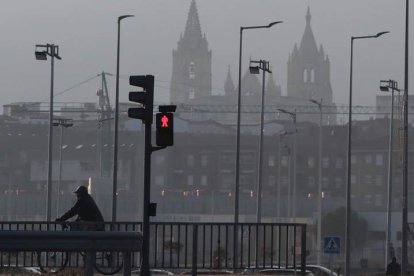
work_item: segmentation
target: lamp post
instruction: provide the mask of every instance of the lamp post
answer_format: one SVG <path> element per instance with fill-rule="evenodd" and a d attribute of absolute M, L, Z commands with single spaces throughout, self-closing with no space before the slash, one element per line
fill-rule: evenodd
<path fill-rule="evenodd" d="M 36 60 L 47 60 L 47 56 L 51 56 L 51 76 L 50 93 L 49 116 L 49 125 L 48 148 L 48 158 L 47 181 L 47 189 L 46 212 L 46 217 L 47 221 L 51 221 L 51 211 L 52 189 L 52 156 L 53 134 L 53 107 L 54 99 L 53 101 L 54 91 L 54 58 L 61 59 L 59 55 L 59 45 L 49 44 L 43 45 L 37 44 L 35 50 L 35 54 Z"/>
<path fill-rule="evenodd" d="M 119 71 L 120 49 L 120 23 L 122 19 L 134 16 L 132 15 L 124 15 L 118 17 L 118 28 L 117 51 L 117 56 L 116 87 L 115 104 L 114 127 L 114 140 L 113 163 L 113 182 L 112 205 L 112 222 L 116 222 L 117 202 L 117 185 L 118 151 L 118 126 L 119 110 L 118 112 L 119 106 Z"/>
<path fill-rule="evenodd" d="M 62 156 L 63 136 L 63 129 L 66 128 L 72 127 L 73 125 L 72 119 L 67 119 L 59 118 L 53 122 L 53 126 L 60 126 L 61 128 L 60 139 L 60 143 L 59 162 L 59 176 L 57 190 L 56 209 L 56 213 L 59 214 L 60 206 L 60 190 L 61 186 L 62 170 Z"/>
<path fill-rule="evenodd" d="M 265 72 L 271 73 L 269 66 L 269 62 L 265 60 L 261 60 L 257 61 L 250 61 L 250 73 L 254 74 L 258 74 L 261 69 L 263 73 L 262 84 L 261 107 L 260 131 L 259 153 L 258 176 L 257 174 L 258 179 L 257 184 L 257 196 L 256 217 L 257 223 L 261 223 L 262 204 L 261 203 L 262 184 L 263 150 L 263 143 L 264 121 L 264 112 L 265 90 Z M 253 67 L 252 64 L 259 64 Z"/>
<path fill-rule="evenodd" d="M 234 260 L 237 260 L 237 227 L 239 220 L 239 183 L 240 175 L 239 177 L 240 165 L 240 132 L 241 110 L 241 78 L 242 56 L 242 51 L 243 31 L 251 29 L 267 29 L 277 24 L 282 23 L 282 21 L 276 21 L 270 23 L 266 25 L 240 27 L 239 57 L 238 84 L 237 110 L 236 135 L 236 153 L 235 176 L 235 187 L 234 220 L 235 227 L 234 228 L 234 243 L 233 256 Z M 237 261 L 234 261 L 234 268 L 237 264 Z"/>
<path fill-rule="evenodd" d="M 288 115 L 292 118 L 295 128 L 294 134 L 294 138 L 293 153 L 292 152 L 293 158 L 293 187 L 292 202 L 289 204 L 288 209 L 289 210 L 293 209 L 292 210 L 293 221 L 296 222 L 296 164 L 297 138 L 297 115 L 295 110 L 295 112 L 291 112 L 284 109 L 276 109 L 279 111 Z M 293 207 L 290 206 L 293 205 Z M 289 176 L 290 178 L 290 173 Z"/>
<path fill-rule="evenodd" d="M 404 81 L 404 120 L 403 159 L 403 173 L 402 180 L 403 178 L 402 191 L 402 252 L 401 271 L 403 275 L 407 274 L 408 258 L 407 244 L 408 226 L 408 95 L 409 75 L 408 77 L 409 66 L 408 62 L 409 56 L 409 0 L 406 0 L 406 11 L 405 34 L 405 48 Z"/>
<path fill-rule="evenodd" d="M 317 264 L 320 265 L 321 263 L 321 255 L 322 223 L 322 169 L 322 139 L 323 131 L 322 133 L 323 115 L 323 111 L 322 107 L 323 107 L 322 103 L 323 99 L 321 98 L 320 102 L 313 99 L 309 100 L 318 106 L 320 112 L 319 129 L 319 134 L 318 157 L 318 192 L 317 203 L 318 213 L 317 236 Z"/>
<path fill-rule="evenodd" d="M 384 34 L 389 32 L 380 32 L 375 35 L 367 36 L 361 36 L 351 37 L 351 43 L 350 66 L 350 89 L 349 96 L 348 129 L 348 134 L 347 157 L 347 176 L 346 199 L 346 222 L 345 245 L 345 275 L 349 275 L 350 255 L 350 221 L 351 213 L 350 215 L 351 209 L 350 203 L 351 191 L 351 139 L 352 127 L 351 129 L 352 123 L 352 91 L 353 69 L 353 46 L 354 40 L 360 39 L 377 38 Z"/>
<path fill-rule="evenodd" d="M 393 161 L 393 136 L 394 106 L 394 90 L 399 91 L 397 82 L 393 80 L 384 81 L 386 80 L 380 80 L 380 90 L 384 92 L 388 92 L 391 88 L 391 113 L 389 131 L 389 141 L 388 164 L 388 185 L 387 208 L 387 223 L 386 237 L 385 260 L 385 269 L 391 257 L 390 255 L 391 241 L 390 243 L 391 231 L 391 222 L 392 200 L 392 183 Z"/>

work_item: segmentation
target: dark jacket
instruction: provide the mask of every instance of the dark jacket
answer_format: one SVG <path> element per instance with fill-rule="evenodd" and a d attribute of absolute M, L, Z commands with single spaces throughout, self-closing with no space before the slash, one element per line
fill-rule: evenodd
<path fill-rule="evenodd" d="M 395 258 L 393 258 L 392 262 L 388 264 L 386 272 L 386 275 L 400 275 L 401 271 L 401 268 L 399 263 L 397 263 Z"/>
<path fill-rule="evenodd" d="M 70 218 L 76 215 L 78 216 L 77 220 L 80 221 L 103 222 L 105 221 L 100 211 L 93 198 L 89 194 L 85 194 L 79 196 L 74 206 L 59 218 L 56 220 L 61 221 L 65 221 Z"/>

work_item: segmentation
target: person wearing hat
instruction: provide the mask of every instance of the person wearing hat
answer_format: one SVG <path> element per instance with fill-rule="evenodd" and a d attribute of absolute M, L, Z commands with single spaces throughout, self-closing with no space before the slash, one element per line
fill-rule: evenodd
<path fill-rule="evenodd" d="M 86 227 L 77 230 L 104 230 L 104 219 L 100 210 L 92 197 L 85 186 L 80 186 L 73 192 L 77 195 L 77 200 L 73 207 L 70 209 L 60 217 L 55 220 L 58 222 L 63 222 L 77 215 L 76 222 L 85 222 Z"/>

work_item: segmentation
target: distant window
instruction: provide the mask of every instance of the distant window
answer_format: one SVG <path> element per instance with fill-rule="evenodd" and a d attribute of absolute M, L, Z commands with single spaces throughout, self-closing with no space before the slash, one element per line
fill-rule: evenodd
<path fill-rule="evenodd" d="M 309 70 L 305 69 L 303 71 L 303 82 L 306 83 L 308 82 L 308 71 Z"/>
<path fill-rule="evenodd" d="M 271 167 L 275 167 L 276 163 L 276 157 L 272 155 L 273 156 L 269 156 L 268 161 L 268 166 Z"/>
<path fill-rule="evenodd" d="M 206 175 L 202 175 L 201 178 L 201 185 L 203 186 L 207 186 L 208 184 L 208 176 Z"/>
<path fill-rule="evenodd" d="M 310 82 L 313 83 L 315 82 L 315 70 L 312 68 L 310 71 Z"/>
<path fill-rule="evenodd" d="M 342 187 L 343 183 L 342 178 L 338 177 L 336 177 L 335 180 L 335 188 L 339 189 L 340 188 Z"/>
<path fill-rule="evenodd" d="M 368 175 L 370 174 L 366 175 L 365 176 L 365 184 L 368 185 L 372 185 L 373 183 L 372 175 Z"/>
<path fill-rule="evenodd" d="M 270 175 L 268 178 L 268 186 L 271 187 L 275 187 L 276 183 L 276 179 L 274 175 Z"/>
<path fill-rule="evenodd" d="M 323 177 L 322 180 L 322 184 L 323 188 L 328 188 L 329 186 L 329 181 L 328 177 Z"/>
<path fill-rule="evenodd" d="M 189 87 L 189 99 L 194 99 L 195 97 L 195 89 L 193 87 Z"/>
<path fill-rule="evenodd" d="M 351 175 L 351 185 L 355 185 L 357 180 L 356 175 Z"/>
<path fill-rule="evenodd" d="M 189 67 L 189 79 L 195 79 L 195 64 L 194 62 L 190 62 Z"/>
<path fill-rule="evenodd" d="M 281 164 L 283 167 L 287 167 L 288 166 L 289 158 L 288 156 L 282 156 Z"/>
<path fill-rule="evenodd" d="M 308 187 L 311 188 L 315 188 L 315 177 L 311 176 L 309 176 L 308 179 Z"/>
<path fill-rule="evenodd" d="M 189 186 L 193 186 L 194 184 L 194 179 L 193 175 L 188 175 L 187 178 L 187 185 Z"/>
<path fill-rule="evenodd" d="M 368 164 L 372 164 L 372 155 L 368 154 L 366 155 L 365 156 L 365 163 Z"/>
<path fill-rule="evenodd" d="M 383 205 L 383 196 L 380 194 L 376 194 L 375 197 L 375 206 L 378 206 L 379 207 Z"/>
<path fill-rule="evenodd" d="M 375 184 L 378 186 L 383 186 L 383 179 L 382 175 L 377 175 L 376 177 Z"/>
<path fill-rule="evenodd" d="M 203 154 L 202 156 L 201 154 L 201 166 L 205 167 L 208 166 L 208 156 L 207 154 Z"/>
<path fill-rule="evenodd" d="M 383 159 L 384 159 L 382 154 L 378 154 L 376 155 L 376 159 L 375 161 L 377 166 L 382 166 L 384 162 L 383 163 Z"/>
<path fill-rule="evenodd" d="M 193 167 L 195 162 L 195 159 L 193 155 L 188 155 L 187 158 L 187 164 L 189 167 Z"/>
<path fill-rule="evenodd" d="M 324 157 L 323 159 L 322 157 L 322 167 L 324 168 L 328 168 L 329 166 L 329 158 L 328 157 Z"/>
<path fill-rule="evenodd" d="M 343 166 L 343 159 L 341 158 L 336 158 L 335 166 L 337 169 L 341 169 Z"/>
<path fill-rule="evenodd" d="M 286 187 L 288 184 L 288 177 L 286 176 L 282 176 L 281 179 L 281 183 L 283 187 Z"/>
<path fill-rule="evenodd" d="M 355 155 L 352 155 L 351 158 L 351 164 L 356 164 L 357 163 L 357 159 Z"/>
<path fill-rule="evenodd" d="M 308 167 L 310 168 L 314 168 L 315 166 L 315 158 L 313 157 L 308 157 Z"/>

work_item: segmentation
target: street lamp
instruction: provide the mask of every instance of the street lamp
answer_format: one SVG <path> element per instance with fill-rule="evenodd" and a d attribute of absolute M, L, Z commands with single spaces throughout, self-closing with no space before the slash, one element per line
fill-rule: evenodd
<path fill-rule="evenodd" d="M 350 226 L 351 208 L 350 204 L 351 192 L 351 139 L 352 127 L 351 129 L 352 121 L 352 91 L 353 69 L 353 46 L 354 40 L 360 39 L 377 38 L 390 32 L 386 31 L 384 32 L 380 32 L 375 35 L 367 36 L 361 36 L 351 37 L 351 44 L 350 67 L 350 85 L 349 100 L 348 135 L 347 158 L 347 176 L 346 199 L 346 217 L 345 250 L 345 275 L 349 275 L 350 255 Z"/>
<path fill-rule="evenodd" d="M 396 81 L 392 80 L 380 80 L 380 91 L 387 92 L 391 89 L 391 111 L 389 135 L 389 141 L 388 164 L 388 186 L 387 209 L 387 227 L 386 236 L 385 265 L 385 269 L 391 258 L 390 253 L 391 244 L 390 240 L 391 234 L 391 222 L 392 200 L 392 182 L 393 160 L 393 136 L 394 106 L 394 92 L 395 90 L 399 92 L 398 85 Z"/>
<path fill-rule="evenodd" d="M 318 101 L 311 99 L 310 101 L 318 106 L 320 112 L 319 129 L 319 140 L 318 151 L 319 149 L 318 158 L 318 193 L 317 202 L 318 214 L 317 235 L 317 264 L 320 265 L 321 263 L 321 255 L 322 223 L 322 167 L 322 139 L 323 131 L 322 133 L 323 116 L 322 101 L 322 97 L 320 101 Z"/>
<path fill-rule="evenodd" d="M 58 214 L 59 214 L 60 206 L 60 190 L 61 186 L 62 170 L 62 156 L 63 136 L 63 130 L 64 128 L 68 128 L 73 126 L 73 122 L 72 119 L 68 119 L 58 118 L 53 122 L 53 126 L 60 126 L 61 128 L 60 139 L 60 143 L 59 162 L 59 176 L 57 190 L 56 212 Z"/>
<path fill-rule="evenodd" d="M 251 74 L 258 74 L 261 69 L 263 73 L 262 84 L 261 107 L 260 131 L 259 153 L 258 176 L 257 198 L 256 215 L 257 223 L 261 223 L 261 204 L 262 182 L 263 146 L 264 119 L 264 112 L 265 90 L 265 72 L 271 73 L 269 66 L 269 62 L 265 60 L 261 60 L 255 61 L 250 61 L 249 69 Z M 253 67 L 252 64 L 259 64 Z"/>
<path fill-rule="evenodd" d="M 291 112 L 281 108 L 276 110 L 280 111 L 278 112 L 284 113 L 290 116 L 292 118 L 295 128 L 294 137 L 293 154 L 292 152 L 293 158 L 293 188 L 292 201 L 293 202 L 289 203 L 288 210 L 292 210 L 294 222 L 296 222 L 296 161 L 297 153 L 296 155 L 297 147 L 297 115 L 295 110 L 295 112 Z M 292 205 L 294 206 L 292 208 L 291 204 Z M 290 173 L 289 176 L 290 178 Z"/>
<path fill-rule="evenodd" d="M 237 260 L 236 251 L 237 253 L 237 227 L 239 220 L 239 181 L 240 175 L 239 177 L 240 163 L 240 132 L 241 110 L 241 78 L 242 56 L 242 44 L 243 30 L 256 29 L 261 29 L 270 28 L 277 24 L 282 23 L 282 21 L 275 21 L 268 24 L 268 25 L 240 27 L 239 59 L 238 82 L 237 112 L 236 135 L 236 153 L 235 176 L 235 196 L 234 217 L 234 221 L 235 225 L 234 230 L 234 241 L 233 256 L 234 260 Z M 238 264 L 234 261 L 234 268 Z"/>
<path fill-rule="evenodd" d="M 283 22 L 284 21 L 276 21 L 268 24 L 268 25 L 240 27 L 240 36 L 239 57 L 239 61 L 238 84 L 238 88 L 237 111 L 237 115 L 236 138 L 236 156 L 235 179 L 235 209 L 234 220 L 235 224 L 238 224 L 239 218 L 239 181 L 240 175 L 239 177 L 240 163 L 240 132 L 241 110 L 241 78 L 242 56 L 242 39 L 244 30 L 253 29 L 258 29 L 271 28 L 272 26 Z"/>
<path fill-rule="evenodd" d="M 405 40 L 405 48 L 404 81 L 404 125 L 403 154 L 403 173 L 402 177 L 403 181 L 402 188 L 402 236 L 401 240 L 402 244 L 402 252 L 401 271 L 403 275 L 407 274 L 408 258 L 407 244 L 408 242 L 407 238 L 408 232 L 408 165 L 408 95 L 409 75 L 408 77 L 409 66 L 408 62 L 409 56 L 409 0 L 406 0 Z"/>
<path fill-rule="evenodd" d="M 119 110 L 118 112 L 119 106 L 119 71 L 120 49 L 120 23 L 122 19 L 134 16 L 132 15 L 124 15 L 118 17 L 118 28 L 117 51 L 117 56 L 116 87 L 115 104 L 114 127 L 114 141 L 113 164 L 113 182 L 112 205 L 112 222 L 115 222 L 116 220 L 117 190 L 117 185 L 118 151 L 118 126 Z"/>
<path fill-rule="evenodd" d="M 53 133 L 53 101 L 54 77 L 54 58 L 61 59 L 59 55 L 59 45 L 50 44 L 42 45 L 39 44 L 35 46 L 35 54 L 36 60 L 47 60 L 47 56 L 51 56 L 51 83 L 50 87 L 49 122 L 48 150 L 48 158 L 47 181 L 47 195 L 46 206 L 47 204 L 46 215 L 47 221 L 51 221 L 51 210 L 52 188 L 52 155 Z"/>

